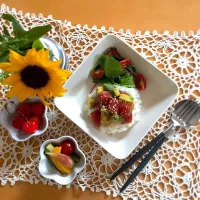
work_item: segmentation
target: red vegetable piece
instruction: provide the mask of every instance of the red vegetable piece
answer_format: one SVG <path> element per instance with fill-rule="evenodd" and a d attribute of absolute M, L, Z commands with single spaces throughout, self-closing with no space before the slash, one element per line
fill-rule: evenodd
<path fill-rule="evenodd" d="M 118 110 L 118 114 L 122 116 L 122 117 L 126 117 L 130 116 L 131 112 L 132 112 L 133 104 L 128 102 L 120 101 Z"/>
<path fill-rule="evenodd" d="M 146 89 L 146 79 L 142 76 L 144 75 L 139 74 L 137 76 L 136 74 L 135 81 L 135 85 L 138 90 L 142 90 Z"/>
<path fill-rule="evenodd" d="M 24 132 L 30 134 L 34 134 L 36 131 L 38 127 L 38 125 L 35 121 L 29 120 L 27 121 L 25 121 L 22 128 Z"/>
<path fill-rule="evenodd" d="M 119 62 L 122 67 L 122 68 L 126 68 L 131 64 L 131 60 L 129 59 L 125 59 Z"/>
<path fill-rule="evenodd" d="M 99 99 L 100 103 L 104 104 L 102 105 L 107 105 L 108 103 L 112 98 L 112 97 L 109 91 L 103 91 L 99 93 Z"/>
<path fill-rule="evenodd" d="M 121 56 L 119 52 L 118 52 L 116 48 L 111 48 L 111 50 L 106 54 L 109 56 L 114 57 L 121 58 Z"/>
<path fill-rule="evenodd" d="M 90 114 L 91 116 L 91 118 L 95 126 L 98 127 L 102 124 L 100 123 L 101 115 L 101 114 L 99 110 L 97 110 L 95 111 Z"/>
<path fill-rule="evenodd" d="M 41 124 L 42 120 L 41 116 L 32 116 L 34 117 L 30 117 L 29 120 L 35 121 L 38 125 L 39 126 Z"/>
<path fill-rule="evenodd" d="M 17 110 L 18 112 L 26 117 L 30 117 L 31 115 L 31 108 L 30 104 L 26 103 L 20 103 L 18 107 L 17 106 Z"/>
<path fill-rule="evenodd" d="M 31 112 L 36 116 L 41 116 L 44 112 L 45 108 L 43 104 L 40 102 L 34 102 L 31 106 Z"/>
<path fill-rule="evenodd" d="M 64 141 L 61 143 L 62 148 L 61 151 L 62 154 L 69 155 L 75 151 L 75 144 L 72 140 L 68 139 Z"/>
<path fill-rule="evenodd" d="M 18 129 L 22 129 L 23 125 L 26 120 L 22 115 L 17 115 L 13 121 L 12 124 L 13 127 Z"/>
<path fill-rule="evenodd" d="M 97 79 L 99 79 L 103 78 L 104 74 L 104 72 L 103 68 L 98 68 L 100 69 L 97 69 L 93 71 L 92 72 L 91 74 L 92 78 Z"/>
<path fill-rule="evenodd" d="M 125 119 L 123 121 L 122 124 L 131 123 L 132 121 L 132 111 L 131 114 L 128 116 L 123 118 Z"/>
<path fill-rule="evenodd" d="M 107 107 L 108 111 L 113 114 L 118 112 L 119 102 L 116 98 L 114 98 L 110 100 Z"/>

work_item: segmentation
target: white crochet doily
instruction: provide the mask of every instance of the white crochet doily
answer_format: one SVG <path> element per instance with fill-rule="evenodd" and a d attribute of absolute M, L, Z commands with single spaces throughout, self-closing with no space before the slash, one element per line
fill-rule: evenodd
<path fill-rule="evenodd" d="M 174 103 L 185 98 L 195 98 L 200 100 L 200 32 L 195 33 L 191 32 L 188 34 L 175 32 L 172 34 L 166 31 L 162 34 L 157 33 L 156 31 L 143 33 L 139 32 L 133 34 L 128 30 L 126 31 L 122 30 L 116 31 L 112 28 L 98 27 L 94 26 L 90 28 L 86 25 L 73 25 L 68 21 L 54 20 L 51 15 L 46 18 L 41 15 L 37 16 L 33 14 L 18 12 L 14 9 L 10 9 L 3 4 L 0 8 L 0 14 L 7 12 L 13 14 L 21 23 L 27 29 L 34 26 L 49 23 L 54 27 L 48 36 L 57 40 L 64 48 L 70 59 L 70 69 L 73 71 L 83 60 L 94 47 L 98 43 L 99 39 L 108 34 L 112 34 L 126 41 L 144 57 L 149 60 L 177 83 L 179 87 L 179 94 Z M 72 135 L 78 142 L 81 149 L 85 152 L 87 159 L 87 167 L 80 173 L 72 184 L 75 188 L 79 187 L 83 190 L 89 188 L 93 191 L 97 192 L 104 191 L 108 195 L 117 196 L 119 189 L 132 171 L 138 163 L 114 181 L 110 181 L 108 178 L 125 160 L 117 160 L 104 150 L 92 139 L 61 113 L 52 102 L 52 105 L 49 109 L 48 116 L 50 121 L 48 130 L 44 135 L 33 138 L 25 142 L 15 142 L 4 128 L 0 125 L 0 181 L 2 185 L 9 183 L 13 186 L 16 181 L 25 181 L 33 184 L 40 182 L 50 185 L 57 184 L 40 176 L 38 169 L 39 153 L 39 148 L 43 141 L 50 138 L 57 138 L 63 135 Z M 124 199 L 200 199 L 200 124 L 196 128 L 184 129 L 179 130 L 172 134 L 169 139 L 158 152 L 144 170 L 128 188 L 120 195 Z M 137 150 L 166 128 L 172 108 L 169 108 L 162 116 L 147 135 L 138 146 Z M 6 101 L 5 95 L 7 88 L 1 85 L 1 109 Z M 0 18 L 0 30 L 2 33 L 2 26 L 5 22 Z M 9 23 L 5 23 L 11 33 L 12 29 Z M 59 184 L 57 188 L 62 188 Z"/>

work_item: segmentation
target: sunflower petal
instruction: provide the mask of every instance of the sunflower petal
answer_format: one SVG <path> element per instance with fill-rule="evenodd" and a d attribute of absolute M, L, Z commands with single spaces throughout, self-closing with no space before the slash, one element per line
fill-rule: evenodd
<path fill-rule="evenodd" d="M 21 82 L 17 82 L 13 88 L 12 86 L 12 88 L 7 94 L 7 96 L 8 98 L 17 97 L 20 92 L 23 91 L 25 91 L 23 90 L 27 87 Z"/>
<path fill-rule="evenodd" d="M 57 61 L 51 61 L 49 60 L 44 62 L 42 59 L 40 63 L 43 67 L 47 67 L 53 69 L 60 69 L 60 66 L 62 62 L 62 59 L 61 59 Z"/>
<path fill-rule="evenodd" d="M 26 63 L 24 57 L 19 54 L 16 52 L 12 50 L 8 50 L 10 51 L 9 60 L 12 65 L 18 67 L 20 71 L 22 69 L 26 66 Z"/>
<path fill-rule="evenodd" d="M 17 97 L 18 97 L 19 102 L 23 102 L 26 98 L 30 97 L 34 97 L 35 95 L 35 90 L 34 89 L 29 87 L 25 87 L 23 91 L 20 91 L 20 92 Z"/>
<path fill-rule="evenodd" d="M 34 47 L 33 49 L 29 49 L 27 52 L 25 57 L 27 65 L 37 65 L 38 64 L 37 53 L 36 49 Z"/>
<path fill-rule="evenodd" d="M 0 69 L 4 70 L 2 71 L 11 72 L 16 72 L 20 70 L 17 66 L 13 66 L 10 62 L 3 62 L 5 63 L 0 63 Z"/>
<path fill-rule="evenodd" d="M 47 49 L 48 50 L 41 49 L 38 53 L 39 59 L 42 61 L 49 61 L 49 50 Z"/>
<path fill-rule="evenodd" d="M 51 105 L 46 101 L 45 100 L 43 95 L 39 90 L 38 93 L 37 93 L 39 97 L 46 106 L 47 106 Z"/>
<path fill-rule="evenodd" d="M 9 77 L 2 81 L 2 84 L 6 85 L 10 85 L 11 86 L 15 85 L 16 82 L 20 81 L 20 77 L 21 78 L 19 74 L 14 74 L 10 76 Z"/>
<path fill-rule="evenodd" d="M 51 98 L 52 97 L 52 93 L 48 90 L 49 89 L 45 87 L 40 89 L 42 94 L 44 95 L 42 96 L 45 96 L 47 98 Z"/>

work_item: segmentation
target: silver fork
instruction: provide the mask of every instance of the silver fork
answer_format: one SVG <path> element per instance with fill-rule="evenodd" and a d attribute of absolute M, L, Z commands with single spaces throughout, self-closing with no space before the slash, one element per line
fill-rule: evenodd
<path fill-rule="evenodd" d="M 121 173 L 134 163 L 142 156 L 146 153 L 149 152 L 143 160 L 138 166 L 132 173 L 131 175 L 120 190 L 120 192 L 123 192 L 126 188 L 137 176 L 147 164 L 152 157 L 158 150 L 167 138 L 170 133 L 177 127 L 179 126 L 183 127 L 187 126 L 188 127 L 190 126 L 189 121 L 199 107 L 199 105 L 196 101 L 190 100 L 183 100 L 175 105 L 174 109 L 172 113 L 171 118 L 173 123 L 170 126 L 166 131 L 161 133 L 155 138 L 131 157 L 132 158 L 122 165 L 122 167 L 113 174 L 110 179 L 112 180 Z M 199 120 L 200 116 L 198 116 Z"/>

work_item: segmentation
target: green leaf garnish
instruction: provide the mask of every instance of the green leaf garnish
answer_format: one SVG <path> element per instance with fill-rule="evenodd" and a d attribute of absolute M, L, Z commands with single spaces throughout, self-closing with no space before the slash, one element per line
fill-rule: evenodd
<path fill-rule="evenodd" d="M 36 48 L 37 52 L 38 51 L 44 48 L 44 47 L 41 41 L 39 40 L 41 39 L 38 39 L 34 41 L 32 45 L 32 48 Z"/>
<path fill-rule="evenodd" d="M 126 73 L 119 63 L 118 61 L 111 57 L 107 56 L 105 58 L 103 69 L 104 67 L 104 70 L 106 77 L 111 78 L 113 78 L 121 75 Z"/>
<path fill-rule="evenodd" d="M 9 36 L 10 36 L 10 35 L 5 25 L 3 25 L 3 31 L 4 35 Z"/>
<path fill-rule="evenodd" d="M 4 71 L 0 72 L 0 81 L 1 81 L 5 79 L 9 76 L 9 73 Z"/>
<path fill-rule="evenodd" d="M 14 33 L 16 37 L 20 37 L 22 33 L 26 32 L 25 31 L 19 22 L 10 14 L 4 14 L 3 13 L 2 18 L 11 22 L 13 27 Z"/>
<path fill-rule="evenodd" d="M 3 34 L 5 35 L 0 35 L 0 63 L 3 62 L 8 61 L 9 53 L 8 49 L 10 49 L 24 56 L 28 50 L 29 49 L 34 47 L 38 50 L 44 48 L 42 44 L 38 39 L 44 35 L 49 31 L 52 29 L 51 25 L 47 25 L 35 27 L 27 31 L 23 29 L 21 25 L 12 15 L 8 14 L 4 14 L 2 15 L 3 19 L 10 21 L 12 24 L 15 36 L 14 38 L 10 36 L 8 31 L 4 25 L 3 28 Z"/>

